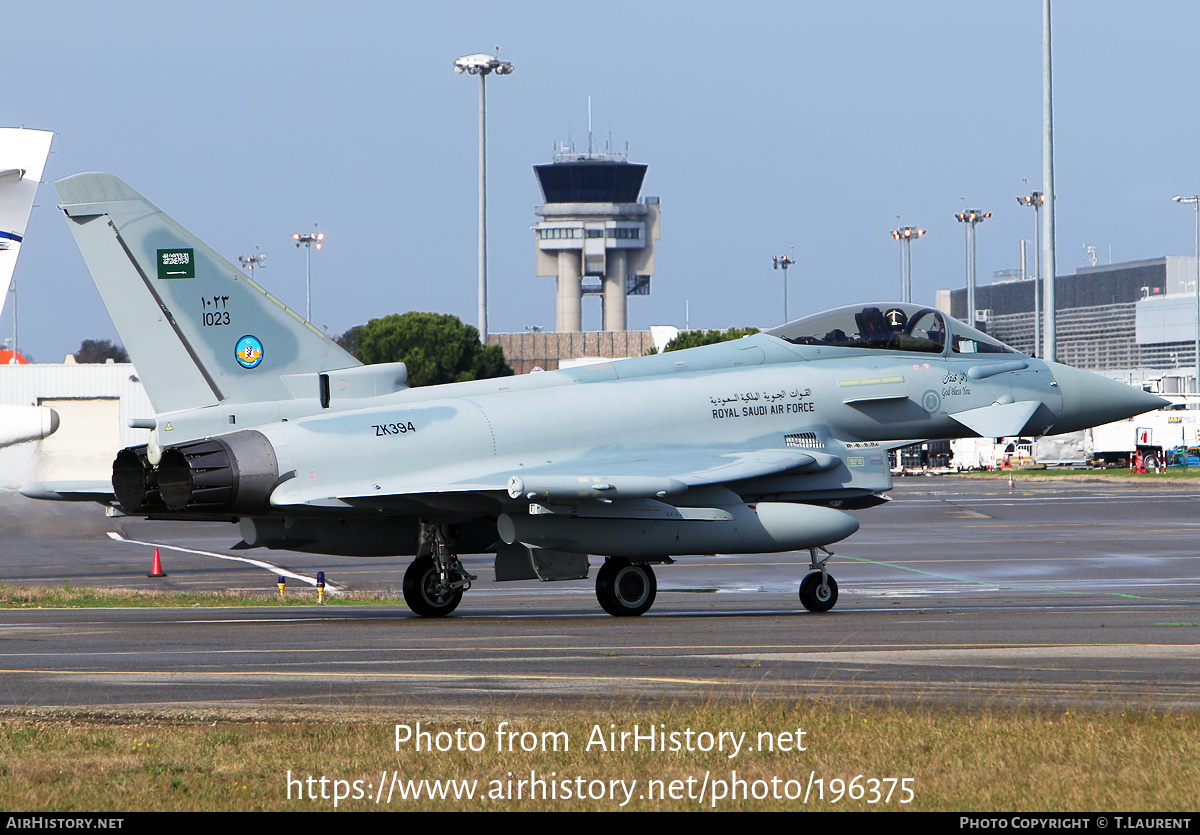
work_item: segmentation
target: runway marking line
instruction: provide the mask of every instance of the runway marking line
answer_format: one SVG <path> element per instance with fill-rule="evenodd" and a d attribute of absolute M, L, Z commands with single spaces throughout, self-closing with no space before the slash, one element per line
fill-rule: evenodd
<path fill-rule="evenodd" d="M 1200 599 L 1188 598 L 1165 598 L 1121 592 L 1089 591 L 1075 591 L 1039 585 L 1018 585 L 1004 584 L 993 579 L 979 580 L 961 578 L 888 562 L 837 554 L 840 558 L 860 563 L 892 568 L 944 580 L 953 581 L 971 585 L 998 588 L 1006 591 L 1023 592 L 1038 591 L 1066 595 L 1089 596 L 1107 596 L 1149 601 L 1173 603 L 1200 603 Z"/>
<path fill-rule="evenodd" d="M 620 685 L 630 683 L 661 684 L 679 684 L 693 686 L 731 688 L 764 687 L 777 689 L 844 690 L 848 687 L 881 691 L 902 691 L 911 696 L 914 692 L 951 690 L 993 694 L 1005 691 L 1025 696 L 1034 690 L 1038 695 L 1056 694 L 1066 696 L 1095 687 L 1095 681 L 1084 681 L 1073 685 L 1059 684 L 994 682 L 980 683 L 957 681 L 933 682 L 923 679 L 919 681 L 887 681 L 879 682 L 806 679 L 802 681 L 766 680 L 703 679 L 643 676 L 568 676 L 497 674 L 407 673 L 263 672 L 225 672 L 219 671 L 191 672 L 42 670 L 0 669 L 0 674 L 84 675 L 88 676 L 194 678 L 199 675 L 208 678 L 282 677 L 286 678 L 307 677 L 388 680 L 428 680 L 465 681 L 469 680 L 512 681 L 588 682 Z M 1135 687 L 1114 687 L 1113 692 L 1128 692 L 1145 696 L 1176 697 L 1189 692 L 1188 684 L 1176 689 L 1161 689 L 1150 691 Z"/>
<path fill-rule="evenodd" d="M 878 650 L 855 650 L 833 649 L 825 652 L 802 654 L 798 653 L 745 651 L 739 653 L 702 656 L 697 657 L 783 661 L 817 661 L 829 663 L 863 663 L 912 664 L 922 666 L 960 666 L 965 663 L 1001 665 L 1005 662 L 1038 660 L 1132 658 L 1140 659 L 1163 658 L 1200 658 L 1200 645 L 1146 644 L 1098 644 L 1098 645 L 1063 644 L 1027 646 L 998 645 L 990 647 L 962 648 L 934 646 L 917 649 L 897 648 Z"/>
<path fill-rule="evenodd" d="M 619 645 L 588 647 L 587 649 L 605 653 L 616 653 L 618 657 L 658 657 L 651 653 L 690 652 L 703 652 L 707 655 L 716 652 L 752 652 L 744 645 L 701 645 L 629 646 Z M 550 645 L 521 645 L 509 647 L 477 647 L 407 646 L 392 646 L 388 650 L 401 654 L 414 652 L 429 653 L 444 653 L 449 649 L 457 649 L 461 653 L 477 652 L 483 654 L 567 650 L 580 653 L 581 648 Z M 833 650 L 826 644 L 807 645 L 764 645 L 757 647 L 752 651 L 772 652 L 789 651 L 793 653 L 812 652 L 879 652 L 906 651 L 905 647 L 882 644 L 838 644 L 839 649 Z M 245 654 L 279 655 L 279 648 L 201 649 L 171 650 L 171 655 L 236 655 Z M 1012 646 L 1005 643 L 983 643 L 979 644 L 951 644 L 925 645 L 930 649 L 962 652 L 1003 650 Z M 347 647 L 323 648 L 287 648 L 288 655 L 300 655 L 333 653 L 343 655 L 350 651 L 377 652 L 373 647 Z M 89 652 L 89 657 L 118 656 L 146 656 L 145 649 L 116 651 Z M 354 660 L 343 663 L 394 663 L 394 659 Z M 1106 646 L 1119 647 L 1157 646 L 1161 645 L 1118 644 Z M 26 653 L 0 653 L 0 657 L 21 656 Z"/>
<path fill-rule="evenodd" d="M 341 678 L 389 680 L 434 680 L 461 681 L 482 679 L 496 681 L 520 681 L 585 682 L 609 684 L 635 683 L 733 687 L 762 686 L 793 689 L 822 688 L 845 688 L 848 682 L 811 680 L 805 681 L 709 679 L 645 676 L 569 676 L 526 674 L 386 673 L 285 672 L 265 671 L 238 672 L 208 671 L 201 673 L 165 671 L 108 671 L 3 669 L 0 674 L 35 674 L 127 677 L 131 676 L 180 678 L 202 676 L 206 678 L 217 676 L 224 678 L 269 677 Z M 922 681 L 920 686 L 929 687 L 963 689 L 993 692 L 998 688 L 1022 692 L 1030 689 L 1030 685 L 1013 685 L 1002 681 L 992 686 L 961 681 L 941 682 Z M 854 687 L 866 686 L 871 689 L 910 689 L 914 682 L 872 682 L 854 681 Z M 1041 687 L 1035 684 L 1034 689 L 1067 693 L 1077 689 L 1054 683 Z M 1174 695 L 1174 691 L 1162 691 L 1159 695 Z M 1083 688 L 1091 685 L 1081 682 Z"/>
<path fill-rule="evenodd" d="M 167 544 L 142 541 L 129 539 L 116 532 L 108 532 L 108 536 L 115 541 L 130 544 L 135 544 L 180 552 L 213 557 L 219 559 L 239 562 L 264 569 L 278 575 L 295 579 L 313 586 L 317 583 L 316 578 L 296 573 L 289 570 L 265 561 L 205 551 Z M 326 581 L 326 591 L 333 594 L 339 593 L 340 589 L 334 584 Z"/>
<path fill-rule="evenodd" d="M 233 678 L 240 677 L 331 678 L 410 679 L 431 679 L 457 681 L 479 679 L 530 681 L 583 681 L 613 683 L 635 681 L 699 685 L 727 684 L 745 686 L 748 682 L 728 680 L 645 676 L 600 676 L 478 673 L 423 673 L 387 672 L 291 671 L 262 670 L 250 671 L 222 671 L 216 670 L 190 671 L 68 670 L 0 669 L 0 674 L 69 675 L 126 677 L 131 676 L 194 677 L 199 676 L 207 678 L 214 676 Z M 780 682 L 782 684 L 799 685 L 799 682 Z"/>

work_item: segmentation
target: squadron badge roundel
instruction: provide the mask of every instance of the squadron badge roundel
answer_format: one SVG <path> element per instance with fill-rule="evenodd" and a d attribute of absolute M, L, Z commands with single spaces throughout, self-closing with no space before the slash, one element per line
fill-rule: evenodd
<path fill-rule="evenodd" d="M 263 356 L 263 346 L 260 340 L 252 335 L 245 335 L 238 340 L 235 349 L 235 356 L 238 363 L 243 367 L 249 369 L 255 368 L 261 363 Z"/>

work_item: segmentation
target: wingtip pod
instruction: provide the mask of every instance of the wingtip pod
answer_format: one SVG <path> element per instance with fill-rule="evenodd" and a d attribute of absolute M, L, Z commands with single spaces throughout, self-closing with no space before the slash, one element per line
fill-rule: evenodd
<path fill-rule="evenodd" d="M 1097 374 L 1057 363 L 1047 362 L 1062 397 L 1061 411 L 1052 428 L 1053 434 L 1077 431 L 1125 419 L 1169 405 L 1169 401 L 1150 393 Z"/>
<path fill-rule="evenodd" d="M 60 424 L 60 419 L 56 410 L 43 406 L 10 406 L 0 408 L 0 447 L 36 440 L 44 439 L 56 432 Z"/>

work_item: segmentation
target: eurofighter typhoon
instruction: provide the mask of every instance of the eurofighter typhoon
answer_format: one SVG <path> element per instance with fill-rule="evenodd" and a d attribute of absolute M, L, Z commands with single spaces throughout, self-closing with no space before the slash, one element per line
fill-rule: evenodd
<path fill-rule="evenodd" d="M 604 555 L 595 579 L 598 602 L 612 616 L 640 615 L 652 607 L 657 589 L 653 567 L 693 554 L 807 551 L 797 565 L 800 604 L 812 612 L 828 611 L 838 599 L 837 585 L 827 568 L 828 546 L 855 533 L 860 523 L 845 512 L 881 504 L 891 486 L 887 450 L 924 439 L 1070 432 L 1158 408 L 1164 400 L 1094 374 L 1027 356 L 936 310 L 909 304 L 871 304 L 832 310 L 739 340 L 672 353 L 515 377 L 409 388 L 404 363 L 363 365 L 114 176 L 87 172 L 57 182 L 63 212 L 157 413 L 133 424 L 150 430 L 147 444 L 118 452 L 110 485 L 39 483 L 22 490 L 34 498 L 115 501 L 126 515 L 237 522 L 244 546 L 355 556 L 414 555 L 402 586 L 407 606 L 424 617 L 449 615 L 476 579 L 461 564 L 458 553 L 495 553 L 495 580 L 582 580 L 589 575 L 588 555 Z"/>

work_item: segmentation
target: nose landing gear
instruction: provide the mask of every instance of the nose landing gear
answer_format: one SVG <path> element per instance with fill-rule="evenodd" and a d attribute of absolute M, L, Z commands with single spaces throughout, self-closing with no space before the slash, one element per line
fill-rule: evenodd
<path fill-rule="evenodd" d="M 831 553 L 826 550 L 824 559 L 817 560 L 817 549 L 813 548 L 810 552 L 811 558 L 811 570 L 803 579 L 799 588 L 799 599 L 804 608 L 813 612 L 827 612 L 836 604 L 838 597 L 838 587 L 833 577 L 827 573 L 826 563 Z"/>

